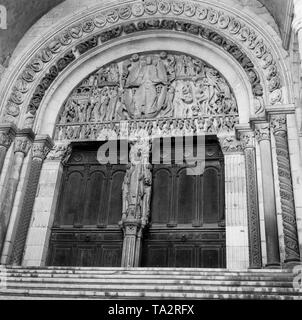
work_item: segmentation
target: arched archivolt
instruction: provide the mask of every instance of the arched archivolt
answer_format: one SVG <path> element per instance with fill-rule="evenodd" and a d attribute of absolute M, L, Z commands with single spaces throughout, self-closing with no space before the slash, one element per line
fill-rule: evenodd
<path fill-rule="evenodd" d="M 171 34 L 167 33 L 160 36 L 131 38 L 131 47 L 127 46 L 129 39 L 126 43 L 120 42 L 113 45 L 104 46 L 95 50 L 94 54 L 89 54 L 76 64 L 69 66 L 73 69 L 61 75 L 58 79 L 53 89 L 53 93 L 47 96 L 38 113 L 34 129 L 38 132 L 45 134 L 53 135 L 56 122 L 61 120 L 57 118 L 73 90 L 86 78 L 92 73 L 114 61 L 126 61 L 134 54 L 140 53 L 139 56 L 152 52 L 157 56 L 162 52 L 172 53 L 177 56 L 185 55 L 201 62 L 200 60 L 206 60 L 213 70 L 218 70 L 226 85 L 235 101 L 237 113 L 236 117 L 236 121 L 243 123 L 247 123 L 250 115 L 249 111 L 249 107 L 253 102 L 253 97 L 251 89 L 248 84 L 248 79 L 246 75 L 234 60 L 229 57 L 219 49 L 205 43 L 201 45 L 189 38 L 185 39 L 182 37 L 171 37 Z M 194 75 L 190 78 L 198 79 L 198 75 Z M 120 118 L 108 119 L 111 120 L 124 120 Z M 233 121 L 232 130 L 237 122 Z M 164 62 L 167 67 L 168 62 L 165 58 Z M 185 52 L 181 52 L 179 48 L 183 48 Z M 157 116 L 165 116 L 162 113 Z M 172 81 L 174 86 L 176 81 Z M 190 113 L 189 117 L 193 116 Z M 190 81 L 191 85 L 193 81 Z"/>
<path fill-rule="evenodd" d="M 262 30 L 254 26 L 246 14 L 217 4 L 196 1 L 189 2 L 161 0 L 149 0 L 147 1 L 133 1 L 100 9 L 94 8 L 87 12 L 84 18 L 71 21 L 62 24 L 61 31 L 54 36 L 49 36 L 38 49 L 34 48 L 25 55 L 22 66 L 18 65 L 18 72 L 11 76 L 11 80 L 4 88 L 5 92 L 1 108 L 5 121 L 18 123 L 22 127 L 27 119 L 26 126 L 33 126 L 35 117 L 40 107 L 45 101 L 58 77 L 70 70 L 77 61 L 96 49 L 112 43 L 121 42 L 133 36 L 157 34 L 159 35 L 165 32 L 178 33 L 183 37 L 194 37 L 199 39 L 200 43 L 209 42 L 224 51 L 241 66 L 249 81 L 254 98 L 254 110 L 251 106 L 250 114 L 262 115 L 266 105 L 285 104 L 289 102 L 290 91 L 281 55 L 273 39 Z"/>

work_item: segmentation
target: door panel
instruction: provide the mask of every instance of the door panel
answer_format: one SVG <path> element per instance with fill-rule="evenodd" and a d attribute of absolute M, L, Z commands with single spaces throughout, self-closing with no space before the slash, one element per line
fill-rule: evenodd
<path fill-rule="evenodd" d="M 169 218 L 171 213 L 171 193 L 172 189 L 171 176 L 171 172 L 165 168 L 161 168 L 157 169 L 155 167 L 153 177 L 153 193 L 151 206 L 152 218 L 152 222 L 156 224 L 165 224 L 169 222 Z"/>
<path fill-rule="evenodd" d="M 177 179 L 177 218 L 176 220 L 178 224 L 191 224 L 194 218 L 197 204 L 196 199 L 196 176 L 190 175 L 187 174 L 187 168 L 182 168 L 176 177 Z"/>
<path fill-rule="evenodd" d="M 79 147 L 75 147 L 71 156 L 67 164 L 65 165 L 60 193 L 61 195 L 56 213 L 49 246 L 48 265 L 75 266 L 90 266 L 117 267 L 121 265 L 121 261 L 123 238 L 122 230 L 119 228 L 118 223 L 121 218 L 122 206 L 122 184 L 126 169 L 126 165 L 102 165 L 97 162 L 97 145 L 95 149 L 85 146 L 85 148 Z"/>

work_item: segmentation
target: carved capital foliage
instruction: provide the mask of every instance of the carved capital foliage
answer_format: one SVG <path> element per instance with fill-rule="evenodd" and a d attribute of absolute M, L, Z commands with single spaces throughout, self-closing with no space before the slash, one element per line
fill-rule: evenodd
<path fill-rule="evenodd" d="M 272 114 L 270 123 L 274 133 L 275 134 L 283 132 L 287 133 L 287 121 L 285 113 L 280 115 L 273 115 Z"/>
<path fill-rule="evenodd" d="M 9 148 L 16 134 L 16 127 L 12 125 L 2 124 L 4 125 L 0 125 L 0 146 L 4 147 L 7 149 Z"/>
<path fill-rule="evenodd" d="M 30 129 L 24 129 L 17 132 L 14 144 L 14 151 L 15 153 L 18 152 L 24 153 L 25 157 L 26 156 L 32 145 L 32 143 L 34 139 L 34 134 L 32 130 Z"/>
<path fill-rule="evenodd" d="M 253 132 L 243 132 L 241 133 L 240 134 L 240 140 L 242 144 L 242 147 L 244 150 L 248 148 L 254 148 L 254 142 L 255 136 Z"/>
<path fill-rule="evenodd" d="M 37 158 L 42 160 L 43 161 L 47 156 L 53 146 L 53 142 L 51 140 L 49 136 L 42 136 L 37 137 L 33 144 L 33 148 L 32 152 L 33 158 Z"/>
<path fill-rule="evenodd" d="M 13 138 L 13 136 L 8 132 L 0 131 L 0 148 L 1 146 L 6 148 L 7 149 L 8 149 L 12 142 Z"/>
<path fill-rule="evenodd" d="M 264 140 L 270 140 L 270 129 L 269 124 L 265 124 L 267 125 L 262 125 L 257 127 L 255 130 L 255 136 L 258 142 L 260 142 Z"/>
<path fill-rule="evenodd" d="M 55 144 L 48 154 L 47 159 L 48 160 L 52 160 L 61 161 L 63 165 L 64 164 L 67 163 L 71 155 L 72 151 L 72 146 L 68 143 L 65 143 L 61 144 Z"/>
<path fill-rule="evenodd" d="M 223 137 L 219 138 L 222 150 L 224 153 L 241 152 L 242 152 L 242 145 L 240 141 L 236 139 L 237 138 L 233 136 L 229 136 L 227 137 Z"/>
<path fill-rule="evenodd" d="M 19 152 L 24 153 L 25 157 L 26 156 L 32 145 L 32 141 L 27 137 L 16 137 L 15 141 L 14 150 L 15 153 Z"/>

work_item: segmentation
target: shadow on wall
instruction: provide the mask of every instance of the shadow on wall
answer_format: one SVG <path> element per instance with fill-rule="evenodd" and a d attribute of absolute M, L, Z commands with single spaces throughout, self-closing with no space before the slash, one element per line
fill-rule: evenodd
<path fill-rule="evenodd" d="M 44 15 L 54 7 L 63 2 L 65 0 L 1 0 L 1 4 L 7 9 L 7 29 L 0 29 L 0 64 L 4 67 L 8 67 L 4 65 L 10 53 L 12 53 L 19 42 L 32 25 L 36 22 Z"/>

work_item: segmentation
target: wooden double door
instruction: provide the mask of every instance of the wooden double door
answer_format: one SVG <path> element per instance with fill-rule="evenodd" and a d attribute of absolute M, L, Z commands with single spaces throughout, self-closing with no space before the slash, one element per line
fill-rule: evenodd
<path fill-rule="evenodd" d="M 225 267 L 224 187 L 224 166 L 223 157 L 218 143 L 214 139 L 206 142 L 206 163 L 204 172 L 200 175 L 187 175 L 187 166 L 172 164 L 167 165 L 159 163 L 153 165 L 153 181 L 150 226 L 144 230 L 143 238 L 141 266 L 146 267 L 194 267 L 221 268 Z M 63 176 L 58 205 L 50 239 L 48 261 L 48 265 L 71 266 L 88 266 L 119 267 L 121 262 L 123 239 L 123 234 L 117 223 L 121 220 L 122 204 L 122 185 L 127 165 L 102 165 L 97 162 L 97 151 L 99 144 L 74 145 L 72 155 L 64 168 Z"/>

